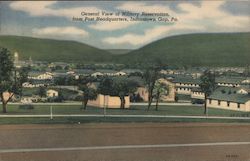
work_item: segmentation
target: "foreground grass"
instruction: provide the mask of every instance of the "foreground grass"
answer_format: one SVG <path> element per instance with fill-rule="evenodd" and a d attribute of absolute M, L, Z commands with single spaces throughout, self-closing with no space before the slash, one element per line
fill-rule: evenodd
<path fill-rule="evenodd" d="M 162 105 L 164 106 L 159 106 L 158 112 L 154 110 L 154 106 L 148 111 L 146 110 L 146 106 L 131 106 L 131 108 L 122 110 L 123 109 L 107 109 L 106 112 L 108 114 L 141 115 L 188 115 L 203 116 L 204 108 L 201 106 L 180 106 Z M 102 108 L 92 107 L 88 106 L 86 110 L 80 110 L 81 106 L 79 105 L 53 105 L 53 114 L 103 114 L 104 110 Z M 18 114 L 50 114 L 50 106 L 48 105 L 36 105 L 35 104 L 34 109 L 29 110 L 19 109 L 19 105 L 8 105 L 7 111 L 8 111 L 7 115 Z M 250 112 L 245 112 L 226 110 L 211 108 L 208 109 L 209 116 L 244 116 L 242 117 L 250 116 Z M 0 106 L 1 109 L 3 107 L 1 106 Z"/>
<path fill-rule="evenodd" d="M 133 122 L 139 123 L 152 122 L 163 123 L 167 123 L 171 122 L 176 123 L 181 122 L 179 123 L 187 122 L 208 123 L 250 123 L 250 120 L 232 120 L 212 119 L 195 119 L 175 118 L 122 118 L 102 117 L 68 117 L 66 118 L 55 118 L 52 120 L 49 118 L 1 118 L 0 120 L 0 124 L 71 124 L 98 123 L 135 123 Z"/>
<path fill-rule="evenodd" d="M 194 119 L 172 118 L 123 118 L 105 117 L 102 116 L 98 117 L 75 117 L 59 118 L 55 118 L 51 121 L 49 117 L 47 118 L 0 118 L 0 124 L 53 124 L 63 123 L 63 124 L 67 123 L 72 124 L 80 122 L 82 123 L 97 122 L 221 122 L 226 123 L 235 122 L 250 123 L 250 120 L 233 120 L 211 119 Z M 203 111 L 204 110 L 202 106 L 159 106 L 159 110 L 157 111 L 154 110 L 154 105 L 148 112 L 145 106 L 133 106 L 129 109 L 123 109 L 125 110 L 117 109 L 107 109 L 106 114 L 113 115 L 182 115 L 204 116 Z M 103 114 L 103 109 L 95 107 L 87 107 L 87 110 L 80 110 L 81 105 L 54 105 L 53 108 L 53 114 Z M 18 105 L 8 105 L 8 111 L 7 115 L 20 114 L 20 115 L 27 114 L 33 115 L 46 114 L 50 114 L 50 105 L 35 105 L 33 110 L 29 110 L 19 109 Z M 250 116 L 250 112 L 243 112 L 217 109 L 209 108 L 209 116 L 229 116 L 248 117 Z"/>

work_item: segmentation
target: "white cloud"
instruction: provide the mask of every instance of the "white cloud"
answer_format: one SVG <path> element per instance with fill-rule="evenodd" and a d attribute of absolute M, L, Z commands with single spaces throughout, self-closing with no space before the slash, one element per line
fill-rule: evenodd
<path fill-rule="evenodd" d="M 149 29 L 145 30 L 143 35 L 141 35 L 129 33 L 119 37 L 110 37 L 103 39 L 103 42 L 110 44 L 129 44 L 135 46 L 142 45 L 153 41 L 165 36 L 167 34 L 174 34 L 175 31 L 187 30 L 192 31 L 200 31 L 204 28 L 201 27 L 188 25 L 173 25 L 169 26 L 159 26 L 152 28 L 154 29 Z"/>
<path fill-rule="evenodd" d="M 85 30 L 78 28 L 70 26 L 68 27 L 52 27 L 40 28 L 36 28 L 32 30 L 33 35 L 48 36 L 79 36 L 84 37 L 88 36 L 88 32 L 85 31 Z"/>
<path fill-rule="evenodd" d="M 135 46 L 140 46 L 158 39 L 161 38 L 182 33 L 205 32 L 219 32 L 250 31 L 249 27 L 250 25 L 250 20 L 248 16 L 236 16 L 229 13 L 225 11 L 221 8 L 225 1 L 202 1 L 200 6 L 188 3 L 180 3 L 177 7 L 183 12 L 176 12 L 172 10 L 167 6 L 151 5 L 146 5 L 145 3 L 137 2 L 129 2 L 125 3 L 118 7 L 120 9 L 127 10 L 133 12 L 168 12 L 172 16 L 176 16 L 179 20 L 177 23 L 170 26 L 160 26 L 145 30 L 144 34 L 140 35 L 132 33 L 128 33 L 121 36 L 113 37 L 107 37 L 103 39 L 103 42 L 114 45 L 117 44 L 129 44 Z"/>
<path fill-rule="evenodd" d="M 91 13 L 95 13 L 100 12 L 100 15 L 97 17 L 105 18 L 106 16 L 101 14 L 101 12 L 109 12 L 105 10 L 95 7 L 78 7 L 59 9 L 51 9 L 50 7 L 58 2 L 52 1 L 21 1 L 19 2 L 13 2 L 10 4 L 10 8 L 14 10 L 25 12 L 32 16 L 36 17 L 37 16 L 47 16 L 64 17 L 68 18 L 77 17 L 81 17 L 81 12 Z M 120 22 L 114 21 L 116 22 L 98 22 L 94 24 L 89 25 L 89 27 L 96 30 L 105 31 L 109 31 L 122 29 L 132 25 L 137 24 L 137 22 L 126 22 L 118 21 Z M 108 17 L 117 18 L 117 16 L 113 15 Z M 88 17 L 92 17 L 96 18 L 96 16 L 90 16 Z M 125 18 L 125 16 L 122 17 Z"/>
<path fill-rule="evenodd" d="M 135 12 L 140 12 L 138 13 L 144 12 L 153 13 L 158 12 L 167 13 L 171 14 L 173 12 L 168 6 L 156 5 L 147 5 L 146 3 L 140 2 L 127 2 L 125 3 L 124 3 L 117 7 L 117 9 L 126 11 Z"/>
<path fill-rule="evenodd" d="M 101 31 L 111 31 L 123 29 L 129 27 L 129 26 L 137 24 L 139 22 L 131 22 L 133 21 L 127 22 L 128 21 L 124 22 L 122 21 L 116 22 L 118 21 L 114 21 L 110 22 L 99 22 L 95 24 L 89 25 L 90 28 Z"/>
<path fill-rule="evenodd" d="M 50 7 L 58 2 L 54 1 L 15 1 L 17 2 L 13 2 L 10 4 L 10 8 L 14 10 L 21 11 L 28 13 L 31 16 L 51 16 L 62 17 L 71 18 L 74 16 L 81 16 L 81 12 L 83 11 L 88 12 L 96 12 L 100 11 L 100 9 L 95 7 L 81 7 L 69 8 L 57 9 L 53 9 Z"/>

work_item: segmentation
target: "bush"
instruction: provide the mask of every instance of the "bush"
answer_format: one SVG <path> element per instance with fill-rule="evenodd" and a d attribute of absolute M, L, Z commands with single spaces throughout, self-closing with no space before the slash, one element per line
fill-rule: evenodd
<path fill-rule="evenodd" d="M 24 105 L 19 105 L 19 109 L 28 110 L 34 109 L 34 106 L 30 104 L 22 104 Z"/>
<path fill-rule="evenodd" d="M 175 96 L 175 102 L 178 102 L 179 98 L 178 96 Z"/>
<path fill-rule="evenodd" d="M 191 100 L 192 104 L 204 104 L 205 102 L 205 100 L 197 99 L 193 99 Z"/>

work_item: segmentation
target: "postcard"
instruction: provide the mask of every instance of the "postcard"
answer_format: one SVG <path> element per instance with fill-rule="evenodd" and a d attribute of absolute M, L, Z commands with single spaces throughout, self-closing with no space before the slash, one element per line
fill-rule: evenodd
<path fill-rule="evenodd" d="M 250 2 L 246 0 L 216 1 L 212 0 L 176 1 L 114 1 L 0 1 L 0 161 L 250 161 L 250 11 Z"/>

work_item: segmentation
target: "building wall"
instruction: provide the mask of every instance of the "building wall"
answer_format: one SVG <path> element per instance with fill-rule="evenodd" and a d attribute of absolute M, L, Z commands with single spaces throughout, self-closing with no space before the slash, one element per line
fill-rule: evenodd
<path fill-rule="evenodd" d="M 198 92 L 192 91 L 191 94 L 191 98 L 198 99 L 203 99 L 204 101 L 205 97 L 205 94 L 202 92 Z"/>
<path fill-rule="evenodd" d="M 176 87 L 176 93 L 178 94 L 191 95 L 191 88 L 185 87 Z"/>
<path fill-rule="evenodd" d="M 41 74 L 35 77 L 29 77 L 31 76 L 27 77 L 31 79 L 42 80 L 49 80 L 53 79 L 53 77 L 51 73 L 43 73 L 45 74 Z"/>
<path fill-rule="evenodd" d="M 120 108 L 120 106 L 121 102 L 119 97 L 117 96 L 112 96 L 106 95 L 106 96 L 99 94 L 96 100 L 90 100 L 88 104 L 92 106 L 102 107 L 100 108 L 102 108 L 106 106 L 108 108 Z M 125 99 L 125 108 L 129 108 L 130 106 L 130 100 L 129 96 L 126 96 Z"/>
<path fill-rule="evenodd" d="M 246 111 L 250 111 L 250 99 L 249 101 L 245 103 L 246 107 Z"/>
<path fill-rule="evenodd" d="M 169 92 L 168 90 L 169 94 L 167 95 L 162 95 L 160 99 L 160 101 L 175 101 L 175 93 L 176 95 L 175 88 L 175 84 L 172 83 L 165 79 L 159 79 L 158 81 L 162 83 L 164 83 L 169 86 Z M 139 87 L 135 93 L 140 95 L 140 97 L 144 100 L 142 101 L 146 101 L 147 103 L 148 99 L 148 92 L 146 88 L 144 87 Z"/>
<path fill-rule="evenodd" d="M 232 110 L 241 111 L 250 111 L 250 101 L 249 101 L 246 103 L 242 104 L 242 103 L 240 104 L 233 102 L 224 101 L 220 101 L 220 105 L 219 102 L 219 100 L 211 100 L 211 102 L 208 98 L 207 100 L 207 107 L 210 107 L 222 109 Z M 229 102 L 229 107 L 228 105 Z M 238 106 L 239 105 L 239 108 Z"/>
<path fill-rule="evenodd" d="M 58 96 L 58 92 L 54 90 L 49 90 L 45 93 L 47 93 L 47 97 L 57 97 Z"/>
<path fill-rule="evenodd" d="M 139 96 L 144 100 L 142 101 L 146 101 L 147 103 L 148 99 L 148 92 L 146 88 L 144 87 L 140 87 L 136 89 L 138 90 L 134 93 L 141 95 Z"/>
<path fill-rule="evenodd" d="M 165 79 L 159 79 L 158 81 L 165 84 L 169 86 L 169 88 L 168 95 L 162 95 L 160 99 L 162 101 L 175 101 L 175 84 L 170 82 L 171 81 L 169 81 Z"/>
<path fill-rule="evenodd" d="M 3 94 L 3 98 L 6 102 L 8 100 L 13 93 L 9 92 L 4 92 Z"/>
<path fill-rule="evenodd" d="M 199 87 L 199 85 L 194 83 L 175 83 L 175 86 L 178 87 Z"/>
<path fill-rule="evenodd" d="M 240 85 L 236 83 L 217 83 L 218 86 L 233 87 L 239 87 Z"/>

